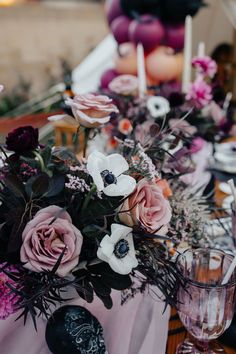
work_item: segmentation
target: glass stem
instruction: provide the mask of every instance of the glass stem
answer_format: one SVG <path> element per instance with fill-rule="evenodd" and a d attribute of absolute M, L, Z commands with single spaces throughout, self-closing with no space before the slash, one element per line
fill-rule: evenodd
<path fill-rule="evenodd" d="M 209 342 L 207 341 L 197 341 L 195 344 L 197 348 L 198 349 L 202 352 L 204 353 L 204 352 L 208 351 L 209 347 Z"/>

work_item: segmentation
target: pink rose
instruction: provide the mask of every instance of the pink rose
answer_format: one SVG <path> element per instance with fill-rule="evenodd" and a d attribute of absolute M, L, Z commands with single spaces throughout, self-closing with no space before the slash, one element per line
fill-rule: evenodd
<path fill-rule="evenodd" d="M 141 224 L 141 225 L 147 232 L 152 233 L 158 233 L 161 228 L 169 223 L 171 219 L 171 209 L 169 201 L 164 197 L 162 188 L 161 188 L 155 183 L 142 178 L 138 183 L 135 191 L 129 198 L 125 200 L 119 217 L 121 221 L 126 225 L 132 227 L 132 226 Z"/>
<path fill-rule="evenodd" d="M 133 96 L 137 95 L 138 89 L 138 80 L 136 76 L 130 75 L 121 75 L 113 79 L 109 85 L 109 89 L 113 92 L 117 94 L 124 95 L 133 95 Z"/>
<path fill-rule="evenodd" d="M 57 274 L 62 277 L 66 276 L 78 263 L 82 245 L 83 238 L 80 232 L 72 223 L 70 215 L 65 211 L 57 206 L 53 205 L 39 211 L 31 221 L 26 226 L 22 235 L 23 244 L 20 253 L 22 262 L 25 263 L 24 267 L 35 272 L 40 272 L 46 270 L 51 270 L 64 250 L 65 248 L 65 252 L 60 265 L 57 271 Z"/>
<path fill-rule="evenodd" d="M 102 95 L 86 94 L 81 95 L 76 95 L 73 99 L 67 98 L 66 104 L 70 106 L 77 122 L 86 127 L 91 128 L 95 128 L 99 127 L 104 124 L 109 122 L 111 114 L 119 112 L 117 107 L 112 103 L 113 101 L 108 96 Z"/>

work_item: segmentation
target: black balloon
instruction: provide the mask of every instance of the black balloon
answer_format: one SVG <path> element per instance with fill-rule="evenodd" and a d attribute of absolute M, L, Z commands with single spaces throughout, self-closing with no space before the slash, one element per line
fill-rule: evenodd
<path fill-rule="evenodd" d="M 121 0 L 121 6 L 126 15 L 133 17 L 137 14 L 141 15 L 142 14 L 150 14 L 159 16 L 160 12 L 159 6 L 160 0 Z"/>
<path fill-rule="evenodd" d="M 46 341 L 50 351 L 54 354 L 105 354 L 106 350 L 103 337 L 103 331 L 102 327 L 96 318 L 85 308 L 78 306 L 71 306 L 64 306 L 54 312 L 47 324 L 46 331 Z"/>
<path fill-rule="evenodd" d="M 193 16 L 197 14 L 197 13 L 201 7 L 205 6 L 204 0 L 120 0 L 122 9 L 128 16 L 133 17 L 137 14 L 139 15 L 146 14 L 150 14 L 159 17 L 164 21 L 170 23 L 180 23 L 184 22 L 186 16 L 189 15 Z"/>
<path fill-rule="evenodd" d="M 162 19 L 167 22 L 174 23 L 179 23 L 184 22 L 187 15 L 195 16 L 200 9 L 201 7 L 206 6 L 206 5 L 203 0 L 161 0 L 161 7 Z"/>

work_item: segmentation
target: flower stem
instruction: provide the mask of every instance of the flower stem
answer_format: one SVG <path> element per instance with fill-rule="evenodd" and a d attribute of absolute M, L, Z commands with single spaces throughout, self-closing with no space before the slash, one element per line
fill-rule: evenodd
<path fill-rule="evenodd" d="M 33 151 L 33 153 L 38 160 L 41 168 L 41 171 L 47 173 L 47 170 L 45 166 L 44 161 L 42 157 L 37 151 Z"/>
<path fill-rule="evenodd" d="M 81 210 L 84 211 L 85 211 L 92 197 L 95 193 L 97 190 L 97 188 L 95 184 L 93 184 L 87 196 L 86 197 Z"/>
<path fill-rule="evenodd" d="M 88 128 L 85 128 L 84 131 L 84 142 L 83 155 L 84 159 L 86 156 L 86 152 L 89 139 L 90 131 L 92 129 Z"/>

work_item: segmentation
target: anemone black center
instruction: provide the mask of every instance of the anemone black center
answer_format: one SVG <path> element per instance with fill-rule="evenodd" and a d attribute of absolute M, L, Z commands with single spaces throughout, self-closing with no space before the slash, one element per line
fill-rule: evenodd
<path fill-rule="evenodd" d="M 117 180 L 114 174 L 108 170 L 104 170 L 101 174 L 102 177 L 105 185 L 106 186 L 113 184 L 116 184 L 117 182 Z"/>
<path fill-rule="evenodd" d="M 125 257 L 128 253 L 129 251 L 129 244 L 127 240 L 123 239 L 119 240 L 115 246 L 114 252 L 117 258 L 121 259 Z"/>

